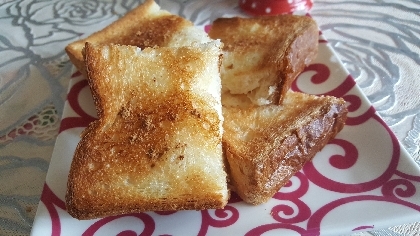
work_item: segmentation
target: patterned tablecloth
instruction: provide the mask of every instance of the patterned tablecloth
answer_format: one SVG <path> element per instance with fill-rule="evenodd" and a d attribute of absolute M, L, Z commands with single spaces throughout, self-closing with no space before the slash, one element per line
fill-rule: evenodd
<path fill-rule="evenodd" d="M 68 87 L 69 80 L 74 69 L 63 49 L 70 42 L 83 35 L 88 34 L 115 20 L 139 3 L 133 0 L 109 1 L 69 1 L 65 0 L 45 1 L 19 0 L 14 1 L 4 0 L 0 2 L 0 235 L 26 235 L 30 233 L 58 130 Z M 411 1 L 357 0 L 315 0 L 314 6 L 310 13 L 318 23 L 321 30 L 347 69 L 386 123 L 387 123 L 417 164 L 420 165 L 420 39 L 420 2 L 416 0 Z M 420 235 L 420 223 L 409 223 L 377 231 L 358 233 L 358 235 Z M 194 14 L 180 5 L 167 1 L 157 1 L 166 9 L 199 18 L 199 14 Z M 219 4 L 226 4 L 226 9 L 235 9 L 237 0 L 224 0 Z"/>

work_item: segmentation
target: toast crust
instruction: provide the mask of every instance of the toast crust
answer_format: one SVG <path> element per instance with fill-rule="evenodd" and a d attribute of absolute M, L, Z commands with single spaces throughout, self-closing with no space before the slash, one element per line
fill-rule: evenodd
<path fill-rule="evenodd" d="M 215 19 L 208 36 L 213 39 L 220 39 L 224 45 L 224 56 L 221 73 L 222 79 L 223 96 L 245 94 L 254 105 L 281 104 L 284 96 L 299 73 L 316 57 L 318 50 L 318 27 L 314 20 L 305 16 L 286 15 L 266 16 L 251 18 L 243 18 L 237 17 Z"/>
<path fill-rule="evenodd" d="M 146 0 L 144 3 L 135 8 L 119 19 L 98 32 L 96 32 L 86 38 L 74 42 L 66 46 L 65 50 L 71 61 L 79 71 L 86 75 L 86 69 L 83 60 L 82 50 L 86 42 L 89 42 L 95 44 L 107 44 L 111 43 L 116 44 L 137 46 L 142 49 L 148 47 L 165 46 L 172 37 L 183 28 L 190 26 L 193 26 L 193 23 L 179 16 L 170 14 L 168 11 L 162 10 L 160 8 L 153 0 Z"/>
<path fill-rule="evenodd" d="M 287 183 L 289 179 L 309 161 L 344 127 L 347 111 L 344 100 L 331 97 L 318 97 L 288 91 L 283 106 L 270 105 L 250 108 L 246 109 L 240 108 L 224 107 L 223 112 L 225 118 L 223 142 L 225 154 L 229 164 L 230 176 L 230 185 L 246 203 L 259 204 L 266 202 Z M 267 116 L 263 114 L 267 112 L 272 115 Z"/>
<path fill-rule="evenodd" d="M 207 87 L 214 87 L 216 91 L 220 91 L 220 76 L 218 81 L 211 81 L 215 77 L 208 77 L 205 72 L 209 67 L 213 70 L 218 71 L 220 50 L 215 44 L 207 46 L 203 49 L 196 47 L 146 49 L 141 51 L 137 47 L 113 45 L 100 46 L 87 43 L 85 47 L 85 59 L 87 67 L 88 78 L 99 119 L 91 123 L 82 134 L 81 140 L 76 148 L 68 179 L 66 198 L 66 206 L 69 214 L 78 219 L 91 219 L 105 216 L 146 211 L 179 210 L 192 209 L 196 210 L 222 208 L 226 205 L 229 196 L 222 156 L 222 123 L 220 97 Z"/>

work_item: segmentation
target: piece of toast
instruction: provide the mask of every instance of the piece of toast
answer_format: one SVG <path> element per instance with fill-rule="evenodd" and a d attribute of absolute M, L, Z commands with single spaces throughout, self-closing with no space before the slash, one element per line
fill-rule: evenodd
<path fill-rule="evenodd" d="M 293 81 L 308 64 L 316 57 L 318 50 L 318 28 L 316 22 L 308 16 L 286 15 L 247 18 L 220 18 L 215 20 L 209 32 L 209 36 L 214 39 L 220 39 L 224 45 L 223 50 L 224 55 L 221 68 L 222 86 L 222 100 L 229 94 L 240 96 L 250 100 L 254 105 L 281 104 L 284 95 L 289 89 Z"/>
<path fill-rule="evenodd" d="M 201 43 L 210 42 L 210 39 L 206 33 L 198 28 L 194 27 L 193 23 L 179 16 L 171 14 L 170 12 L 161 9 L 159 5 L 152 0 L 146 0 L 145 2 L 129 12 L 119 19 L 98 32 L 96 32 L 86 38 L 70 43 L 65 49 L 71 61 L 79 71 L 86 75 L 86 69 L 83 60 L 82 50 L 86 42 L 97 44 L 107 44 L 111 43 L 116 44 L 137 46 L 143 49 L 147 47 L 161 47 L 166 46 L 170 47 L 189 46 L 197 42 Z"/>
<path fill-rule="evenodd" d="M 282 105 L 248 106 L 244 108 L 224 106 L 223 111 L 224 121 L 223 125 L 224 129 L 223 140 L 224 150 L 229 166 L 229 177 L 232 188 L 244 201 L 253 204 L 259 204 L 267 201 L 286 184 L 293 175 L 303 167 L 305 163 L 311 160 L 317 152 L 321 150 L 343 127 L 346 119 L 347 111 L 344 99 L 327 96 L 318 96 L 289 91 L 284 98 Z"/>
<path fill-rule="evenodd" d="M 112 45 L 95 45 L 87 43 L 84 51 L 89 83 L 99 119 L 93 122 L 86 128 L 76 149 L 69 173 L 66 197 L 66 208 L 73 217 L 80 219 L 89 219 L 112 215 L 148 211 L 167 211 L 172 210 L 222 208 L 227 204 L 229 195 L 222 151 L 222 109 L 220 99 L 221 84 L 219 71 L 221 50 L 221 43 L 217 41 L 189 47 L 170 48 L 166 47 L 141 49 L 134 46 Z"/>

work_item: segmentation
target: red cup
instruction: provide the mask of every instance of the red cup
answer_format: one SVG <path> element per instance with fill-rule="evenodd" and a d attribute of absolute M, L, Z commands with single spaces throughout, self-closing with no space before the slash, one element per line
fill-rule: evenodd
<path fill-rule="evenodd" d="M 287 14 L 299 11 L 300 12 L 308 12 L 312 8 L 313 4 L 313 0 L 239 0 L 239 5 L 242 10 L 251 15 L 257 16 L 258 15 L 270 15 Z"/>

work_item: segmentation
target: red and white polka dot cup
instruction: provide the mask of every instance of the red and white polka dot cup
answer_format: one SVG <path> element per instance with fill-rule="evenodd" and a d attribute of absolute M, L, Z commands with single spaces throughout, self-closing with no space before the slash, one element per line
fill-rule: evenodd
<path fill-rule="evenodd" d="M 286 14 L 296 12 L 307 12 L 311 9 L 313 4 L 313 0 L 239 0 L 239 5 L 243 11 L 251 15 L 269 15 Z"/>

